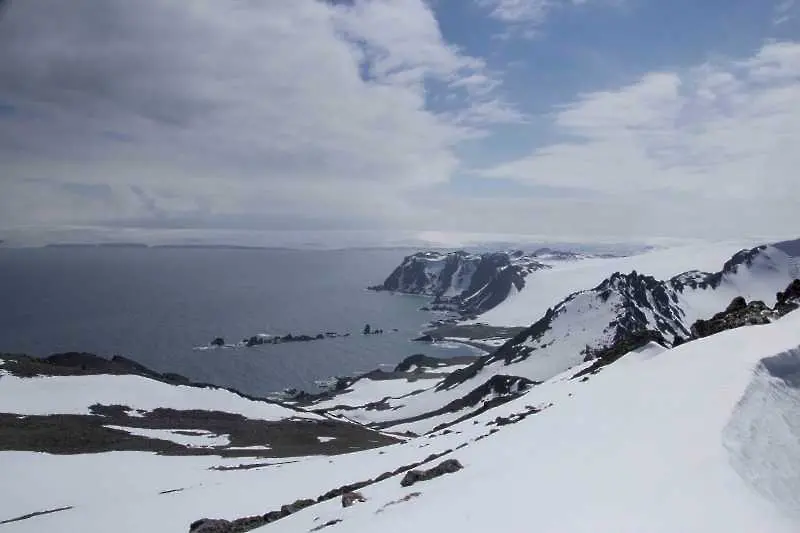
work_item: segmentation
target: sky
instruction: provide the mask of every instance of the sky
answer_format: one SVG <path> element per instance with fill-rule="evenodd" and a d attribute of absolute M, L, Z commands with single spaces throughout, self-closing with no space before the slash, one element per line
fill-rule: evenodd
<path fill-rule="evenodd" d="M 800 228 L 800 195 L 800 0 L 204 0 L 5 0 L 0 17 L 0 235 L 37 230 L 71 231 L 70 235 L 133 231 L 138 235 L 183 232 L 223 235 L 227 232 L 365 232 L 373 234 L 524 234 L 588 242 L 605 239 L 789 237 Z"/>

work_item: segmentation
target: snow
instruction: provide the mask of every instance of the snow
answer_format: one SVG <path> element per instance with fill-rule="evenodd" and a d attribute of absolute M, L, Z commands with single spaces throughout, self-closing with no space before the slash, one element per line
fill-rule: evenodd
<path fill-rule="evenodd" d="M 337 395 L 332 399 L 314 404 L 313 409 L 328 409 L 338 406 L 361 406 L 387 398 L 399 398 L 415 392 L 433 387 L 439 381 L 435 379 L 415 379 L 409 379 L 402 378 L 398 379 L 376 380 L 365 378 L 361 378 L 349 387 L 350 391 Z"/>
<path fill-rule="evenodd" d="M 800 347 L 763 360 L 723 433 L 723 441 L 730 455 L 733 467 L 755 490 L 784 509 L 787 514 L 800 517 L 800 497 L 797 492 L 800 487 L 800 463 L 797 456 L 797 444 L 800 438 Z"/>
<path fill-rule="evenodd" d="M 483 314 L 472 322 L 498 326 L 528 326 L 544 315 L 548 308 L 555 305 L 569 294 L 594 287 L 615 272 L 627 273 L 633 270 L 660 279 L 666 279 L 689 270 L 718 271 L 733 254 L 744 248 L 754 246 L 753 242 L 724 242 L 677 247 L 652 251 L 630 257 L 610 258 L 591 258 L 573 262 L 563 261 L 551 263 L 552 268 L 538 271 L 525 278 L 525 288 L 496 307 Z"/>
<path fill-rule="evenodd" d="M 336 439 L 335 437 L 330 437 L 318 436 L 317 439 L 322 443 L 326 443 L 332 441 Z"/>
<path fill-rule="evenodd" d="M 769 246 L 754 259 L 752 266 L 740 265 L 736 272 L 724 275 L 719 287 L 714 290 L 710 289 L 685 290 L 680 297 L 681 308 L 686 312 L 685 320 L 689 325 L 700 318 L 707 318 L 722 310 L 735 296 L 743 296 L 747 301 L 760 300 L 771 306 L 775 303 L 777 291 L 784 290 L 793 278 L 792 273 L 794 260 L 781 250 Z M 722 265 L 719 265 L 716 270 L 720 269 Z"/>
<path fill-rule="evenodd" d="M 205 430 L 187 429 L 171 429 L 173 430 L 139 428 L 110 425 L 106 425 L 105 427 L 127 432 L 132 435 L 155 439 L 170 441 L 185 446 L 196 448 L 207 448 L 217 446 L 227 446 L 231 443 L 228 435 L 217 435 L 211 432 Z"/>
<path fill-rule="evenodd" d="M 651 346 L 642 350 L 652 357 L 625 357 L 585 383 L 558 378 L 516 401 L 485 414 L 486 418 L 527 405 L 554 401 L 554 406 L 452 454 L 466 467 L 462 471 L 404 490 L 394 479 L 362 490 L 368 502 L 341 511 L 333 501 L 272 524 L 263 530 L 279 533 L 311 529 L 315 520 L 343 519 L 335 531 L 345 533 L 428 531 L 480 532 L 533 530 L 546 533 L 630 532 L 681 533 L 786 533 L 798 531 L 800 494 L 800 441 L 796 432 L 800 406 L 796 380 L 792 386 L 770 378 L 764 383 L 761 360 L 793 349 L 793 372 L 800 371 L 796 348 L 800 343 L 800 313 L 771 325 L 738 329 L 655 354 Z M 740 476 L 731 444 L 737 442 L 751 459 L 747 477 Z M 751 393 L 767 388 L 772 400 L 748 411 Z M 413 490 L 422 494 L 411 501 L 387 507 Z M 466 432 L 475 427 L 469 420 L 450 429 Z M 729 427 L 748 428 L 755 423 L 758 431 L 731 431 Z M 765 418 L 764 408 L 775 409 Z"/>
<path fill-rule="evenodd" d="M 368 501 L 343 510 L 337 498 L 270 524 L 263 532 L 305 532 L 330 520 L 343 519 L 331 533 L 431 531 L 535 531 L 543 533 L 798 533 L 800 521 L 800 310 L 768 325 L 740 328 L 668 349 L 651 342 L 584 380 L 570 379 L 593 363 L 583 361 L 582 348 L 603 339 L 619 296 L 613 293 L 606 303 L 589 293 L 578 295 L 541 340 L 534 356 L 512 365 L 495 364 L 483 369 L 475 378 L 449 390 L 436 392 L 437 379 L 357 380 L 350 391 L 313 408 L 354 407 L 385 399 L 389 409 L 343 409 L 338 414 L 363 423 L 397 420 L 431 411 L 461 397 L 498 372 L 547 380 L 520 397 L 440 432 L 385 448 L 332 457 L 302 457 L 272 461 L 210 457 L 165 457 L 137 451 L 64 456 L 27 452 L 0 452 L 0 472 L 14 483 L 0 483 L 0 522 L 30 513 L 69 506 L 73 509 L 4 525 L 10 533 L 186 531 L 189 523 L 203 517 L 235 518 L 274 510 L 299 498 L 314 498 L 332 488 L 370 478 L 446 450 L 464 465 L 464 470 L 405 489 L 396 477 L 361 489 Z M 0 411 L 19 415 L 89 413 L 90 404 L 127 405 L 132 417 L 157 408 L 220 410 L 264 420 L 319 416 L 272 404 L 252 401 L 223 390 L 172 386 L 135 376 L 96 376 L 19 379 L 0 370 Z M 715 272 L 743 243 L 657 251 L 630 258 L 565 262 L 527 277 L 526 289 L 484 316 L 511 317 L 527 325 L 570 292 L 593 287 L 614 271 L 636 270 L 663 279 L 695 267 Z M 751 267 L 725 277 L 718 292 L 685 290 L 680 302 L 690 315 L 717 312 L 737 292 L 772 303 L 775 288 L 795 267 L 796 262 L 771 249 Z M 179 428 L 155 430 L 121 426 L 107 426 L 134 434 L 197 446 L 229 445 L 227 436 L 199 430 L 184 436 Z M 423 433 L 481 407 L 392 427 L 390 430 Z M 541 410 L 512 425 L 492 425 L 497 417 L 531 412 L 534 407 Z M 220 471 L 214 467 L 234 468 L 244 462 L 257 468 Z M 421 492 L 418 497 L 402 502 L 410 492 Z M 454 366 L 432 371 L 451 372 Z"/>
<path fill-rule="evenodd" d="M 461 471 L 405 489 L 396 477 L 360 490 L 369 501 L 344 509 L 336 498 L 268 525 L 263 532 L 303 532 L 335 518 L 344 520 L 331 532 L 348 533 L 426 531 L 535 531 L 545 533 L 585 533 L 603 531 L 630 533 L 797 533 L 800 488 L 800 440 L 797 433 L 800 404 L 796 375 L 800 370 L 800 312 L 772 324 L 736 329 L 666 351 L 651 344 L 605 368 L 586 382 L 569 379 L 584 363 L 536 387 L 520 398 L 450 428 L 453 433 L 344 456 L 290 459 L 252 470 L 216 471 L 212 466 L 240 464 L 241 460 L 204 457 L 163 457 L 146 453 L 120 452 L 73 456 L 58 456 L 25 452 L 0 452 L 0 471 L 15 483 L 0 484 L 0 521 L 32 512 L 72 505 L 74 509 L 5 525 L 10 533 L 72 531 L 120 533 L 186 531 L 189 523 L 205 516 L 231 519 L 271 511 L 298 498 L 315 497 L 332 488 L 371 477 L 447 449 L 466 467 Z M 494 418 L 524 411 L 529 404 L 543 410 L 482 440 Z M 411 492 L 421 492 L 417 498 L 391 505 Z"/>
<path fill-rule="evenodd" d="M 58 376 L 27 378 L 21 378 L 11 375 L 0 376 L 0 412 L 34 415 L 67 414 L 90 414 L 90 406 L 94 404 L 113 405 L 124 405 L 139 411 L 148 411 L 158 408 L 181 410 L 196 410 L 223 411 L 259 420 L 277 420 L 300 416 L 304 418 L 323 419 L 318 415 L 297 411 L 275 404 L 250 400 L 223 389 L 203 388 L 170 385 L 138 376 L 126 375 Z"/>

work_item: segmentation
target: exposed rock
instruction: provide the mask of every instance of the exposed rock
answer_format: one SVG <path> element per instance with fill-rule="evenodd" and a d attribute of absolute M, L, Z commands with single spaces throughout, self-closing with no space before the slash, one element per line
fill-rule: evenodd
<path fill-rule="evenodd" d="M 596 374 L 601 368 L 614 362 L 630 352 L 639 349 L 652 342 L 665 346 L 669 345 L 664 338 L 659 332 L 648 330 L 644 330 L 627 334 L 623 337 L 615 341 L 610 347 L 597 351 L 588 350 L 587 359 L 595 361 L 592 365 L 574 375 L 571 379 L 575 379 L 580 377 L 584 377 L 590 374 Z"/>
<path fill-rule="evenodd" d="M 401 486 L 406 487 L 411 486 L 419 482 L 427 481 L 439 477 L 443 475 L 457 472 L 463 468 L 460 462 L 454 459 L 450 459 L 441 463 L 435 467 L 428 470 L 412 470 L 406 473 L 401 482 Z"/>
<path fill-rule="evenodd" d="M 696 321 L 691 328 L 693 338 L 701 338 L 731 329 L 749 325 L 767 324 L 777 316 L 763 301 L 754 301 L 747 303 L 743 297 L 736 297 L 723 312 L 718 313 L 709 319 Z"/>
<path fill-rule="evenodd" d="M 433 368 L 448 367 L 446 366 L 469 364 L 475 361 L 476 356 L 460 356 L 449 358 L 439 358 L 428 356 L 424 354 L 415 354 L 408 357 L 402 361 L 395 367 L 394 372 L 407 372 L 413 367 L 417 367 L 417 369 Z"/>
<path fill-rule="evenodd" d="M 373 427 L 378 428 L 415 422 L 442 415 L 447 413 L 456 412 L 480 405 L 481 406 L 450 422 L 436 426 L 433 431 L 441 430 L 483 413 L 518 397 L 523 393 L 538 383 L 519 376 L 495 375 L 479 386 L 474 389 L 464 396 L 455 400 L 436 410 L 411 417 L 386 423 L 375 423 Z"/>
<path fill-rule="evenodd" d="M 433 336 L 430 334 L 425 334 L 421 336 L 413 339 L 414 342 L 425 342 L 432 343 L 437 341 L 438 339 Z"/>
<path fill-rule="evenodd" d="M 231 530 L 231 522 L 226 520 L 216 519 L 208 519 L 206 518 L 193 522 L 189 528 L 190 533 L 229 533 Z"/>
<path fill-rule="evenodd" d="M 172 373 L 158 373 L 128 358 L 118 355 L 108 359 L 87 352 L 69 352 L 56 354 L 43 358 L 38 358 L 25 355 L 5 354 L 0 354 L 0 358 L 6 362 L 4 369 L 19 377 L 52 376 L 100 375 L 106 374 L 113 375 L 137 375 L 172 384 L 192 384 L 188 378 Z"/>
<path fill-rule="evenodd" d="M 381 285 L 370 287 L 371 290 L 399 292 L 432 296 L 434 301 L 428 307 L 432 310 L 457 313 L 463 317 L 477 315 L 494 307 L 506 299 L 512 290 L 520 290 L 525 286 L 524 278 L 532 272 L 550 267 L 525 254 L 500 252 L 478 255 L 460 251 L 451 253 L 421 252 L 407 257 Z"/>
<path fill-rule="evenodd" d="M 335 519 L 327 522 L 319 526 L 314 527 L 309 531 L 312 533 L 337 524 L 342 522 L 342 520 L 340 519 Z"/>
<path fill-rule="evenodd" d="M 781 316 L 783 316 L 799 308 L 800 308 L 800 279 L 795 279 L 787 288 L 785 291 L 779 292 L 777 294 L 777 302 L 774 310 Z"/>
<path fill-rule="evenodd" d="M 292 503 L 293 504 L 288 504 L 281 507 L 281 513 L 292 514 L 312 505 L 313 505 L 317 502 L 312 499 L 299 499 Z"/>
<path fill-rule="evenodd" d="M 357 503 L 366 501 L 366 498 L 359 492 L 347 492 L 342 494 L 341 501 L 342 507 L 349 507 Z"/>
<path fill-rule="evenodd" d="M 742 310 L 747 307 L 747 302 L 745 298 L 741 296 L 738 296 L 733 299 L 724 312 L 730 313 Z"/>
<path fill-rule="evenodd" d="M 412 492 L 397 500 L 394 500 L 389 502 L 376 511 L 376 514 L 382 513 L 385 509 L 391 506 L 406 502 L 407 502 L 422 495 L 420 492 Z"/>
<path fill-rule="evenodd" d="M 216 337 L 211 343 L 212 346 L 221 347 L 225 345 L 225 339 L 221 337 Z"/>

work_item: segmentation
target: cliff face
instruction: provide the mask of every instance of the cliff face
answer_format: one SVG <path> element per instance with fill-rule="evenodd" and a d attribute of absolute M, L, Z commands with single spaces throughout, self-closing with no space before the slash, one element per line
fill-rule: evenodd
<path fill-rule="evenodd" d="M 527 275 L 538 270 L 549 268 L 532 257 L 521 252 L 475 254 L 459 251 L 450 253 L 422 252 L 406 257 L 382 284 L 369 288 L 373 290 L 389 291 L 429 296 L 433 298 L 432 309 L 452 311 L 467 316 L 480 314 L 503 302 L 512 292 L 522 290 Z"/>

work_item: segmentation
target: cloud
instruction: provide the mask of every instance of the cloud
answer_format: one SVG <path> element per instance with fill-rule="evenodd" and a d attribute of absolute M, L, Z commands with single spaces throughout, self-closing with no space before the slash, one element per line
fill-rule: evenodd
<path fill-rule="evenodd" d="M 531 187 L 560 187 L 593 195 L 582 214 L 567 223 L 593 232 L 602 223 L 609 232 L 624 228 L 625 218 L 636 222 L 637 229 L 661 232 L 705 232 L 713 226 L 714 234 L 745 234 L 752 231 L 766 231 L 796 222 L 796 206 L 788 199 L 796 197 L 797 180 L 796 169 L 800 167 L 800 152 L 794 147 L 800 135 L 800 43 L 767 43 L 749 59 L 712 62 L 683 70 L 648 73 L 635 82 L 617 89 L 586 94 L 557 109 L 552 118 L 555 133 L 562 141 L 541 146 L 529 155 L 478 171 L 483 177 L 513 181 Z M 569 205 L 573 213 L 581 209 L 578 201 L 562 202 L 550 201 L 552 207 Z"/>
<path fill-rule="evenodd" d="M 205 223 L 214 218 L 268 215 L 278 220 L 348 218 L 386 223 L 412 215 L 405 195 L 448 180 L 459 164 L 453 150 L 462 140 L 484 135 L 494 123 L 520 121 L 520 114 L 502 98 L 500 81 L 482 59 L 469 56 L 444 40 L 434 15 L 424 0 L 359 0 L 343 3 L 297 0 L 289 2 L 221 2 L 214 0 L 76 0 L 69 2 L 30 0 L 13 3 L 3 19 L 0 40 L 0 170 L 0 222 L 6 225 L 180 218 Z M 456 96 L 448 109 L 437 110 L 430 103 L 432 83 Z M 92 186 L 103 187 L 103 195 L 85 193 Z"/>
<path fill-rule="evenodd" d="M 538 36 L 542 25 L 552 13 L 560 9 L 591 4 L 621 5 L 626 0 L 474 0 L 479 7 L 487 10 L 490 17 L 508 25 L 508 30 L 502 37 L 520 36 L 526 38 L 532 38 Z"/>
<path fill-rule="evenodd" d="M 775 7 L 773 11 L 773 25 L 776 26 L 782 25 L 796 17 L 796 0 L 780 0 Z"/>

